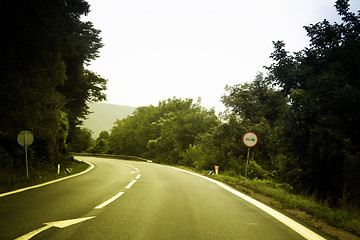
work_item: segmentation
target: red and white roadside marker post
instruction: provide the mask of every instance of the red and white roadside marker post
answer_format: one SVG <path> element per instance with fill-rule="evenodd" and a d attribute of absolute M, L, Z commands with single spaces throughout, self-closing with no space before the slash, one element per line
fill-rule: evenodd
<path fill-rule="evenodd" d="M 218 174 L 219 166 L 215 166 L 215 174 Z"/>
<path fill-rule="evenodd" d="M 250 132 L 246 132 L 242 137 L 242 141 L 245 146 L 246 147 L 248 148 L 247 157 L 246 167 L 245 174 L 245 181 L 247 177 L 248 163 L 249 163 L 250 149 L 251 148 L 256 146 L 258 142 L 258 137 L 256 133 L 249 131 Z"/>

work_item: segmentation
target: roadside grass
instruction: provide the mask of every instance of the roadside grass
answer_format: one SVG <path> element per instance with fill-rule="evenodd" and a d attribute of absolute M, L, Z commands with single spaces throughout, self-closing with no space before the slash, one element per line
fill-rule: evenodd
<path fill-rule="evenodd" d="M 35 170 L 30 168 L 29 173 L 29 180 L 26 179 L 26 174 L 22 168 L 20 172 L 19 169 L 7 170 L 0 169 L 0 193 L 2 193 L 10 191 L 39 184 L 64 177 L 81 172 L 87 169 L 89 166 L 88 164 L 76 160 L 68 161 L 65 165 L 61 165 L 60 170 L 60 174 L 57 174 L 57 166 L 52 167 L 48 167 L 44 166 Z M 69 174 L 64 170 L 67 168 L 71 168 L 71 172 Z"/>

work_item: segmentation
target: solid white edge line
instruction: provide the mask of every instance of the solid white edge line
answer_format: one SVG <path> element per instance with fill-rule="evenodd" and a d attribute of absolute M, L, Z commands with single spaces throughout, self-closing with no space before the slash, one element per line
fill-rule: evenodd
<path fill-rule="evenodd" d="M 132 187 L 132 185 L 138 180 L 133 180 L 124 188 L 128 189 Z"/>
<path fill-rule="evenodd" d="M 230 187 L 216 180 L 206 177 L 202 175 L 185 170 L 173 167 L 167 166 L 171 168 L 191 174 L 202 178 L 214 183 L 228 191 L 232 193 L 260 209 L 273 217 L 293 230 L 302 236 L 306 239 L 311 240 L 325 240 L 325 238 L 324 238 L 302 225 L 281 213 L 256 200 Z"/>
<path fill-rule="evenodd" d="M 100 209 L 106 206 L 117 199 L 118 198 L 122 195 L 124 194 L 124 192 L 120 192 L 113 197 L 101 204 L 95 207 L 94 209 Z"/>
<path fill-rule="evenodd" d="M 13 191 L 0 194 L 0 197 L 2 197 L 10 195 L 28 190 L 41 187 L 44 186 L 58 182 L 72 178 L 86 173 L 93 169 L 94 167 L 95 166 L 91 163 L 86 161 L 82 161 L 90 165 L 85 171 L 72 175 L 54 180 L 44 183 L 28 187 L 20 189 L 18 189 Z"/>

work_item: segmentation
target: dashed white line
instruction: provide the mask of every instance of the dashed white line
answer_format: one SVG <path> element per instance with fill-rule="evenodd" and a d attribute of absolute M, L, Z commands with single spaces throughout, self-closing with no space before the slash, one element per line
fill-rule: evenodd
<path fill-rule="evenodd" d="M 118 198 L 122 195 L 124 194 L 124 192 L 120 192 L 113 197 L 101 204 L 95 207 L 94 209 L 100 209 L 106 206 L 117 199 Z M 141 175 L 139 173 L 135 179 L 137 180 L 133 180 L 124 188 L 127 189 L 128 189 L 132 187 L 135 182 L 139 179 Z M 139 169 L 133 166 L 127 164 L 121 163 L 122 164 L 131 167 L 137 171 L 139 171 Z M 130 172 L 133 174 L 136 172 Z"/>
<path fill-rule="evenodd" d="M 120 192 L 113 197 L 101 204 L 95 207 L 94 209 L 100 209 L 106 206 L 117 199 L 118 198 L 122 195 L 124 194 L 124 192 Z"/>
<path fill-rule="evenodd" d="M 132 185 L 138 180 L 134 180 L 132 181 L 124 188 L 128 189 L 132 187 Z"/>
<path fill-rule="evenodd" d="M 124 163 L 119 163 L 121 164 L 132 168 L 136 170 L 137 171 L 139 171 L 139 169 L 131 165 Z"/>

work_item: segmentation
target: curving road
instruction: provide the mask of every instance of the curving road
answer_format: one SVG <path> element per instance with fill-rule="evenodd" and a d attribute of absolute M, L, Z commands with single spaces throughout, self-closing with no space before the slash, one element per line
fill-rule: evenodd
<path fill-rule="evenodd" d="M 89 161 L 96 167 L 85 174 L 52 184 L 1 197 L 0 198 L 0 239 L 152 239 L 288 239 L 325 239 L 317 234 L 267 207 L 252 200 L 221 183 L 187 172 L 172 168 L 151 163 L 87 157 L 76 157 L 80 160 Z"/>

